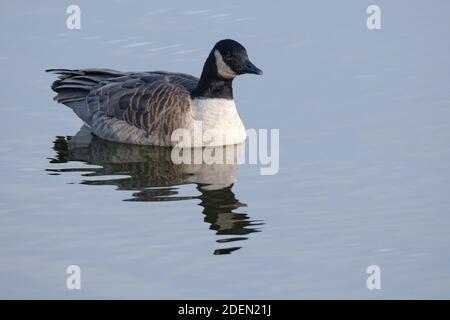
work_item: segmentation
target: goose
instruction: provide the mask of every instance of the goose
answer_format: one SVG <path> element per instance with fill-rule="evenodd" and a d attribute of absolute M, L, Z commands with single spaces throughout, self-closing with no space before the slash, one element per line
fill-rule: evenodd
<path fill-rule="evenodd" d="M 264 73 L 250 61 L 246 50 L 243 45 L 234 40 L 224 39 L 214 45 L 204 64 L 200 79 L 188 74 L 162 71 L 142 72 L 124 72 L 107 69 L 49 69 L 45 71 L 57 74 L 59 79 L 54 81 L 51 87 L 57 94 L 53 99 L 71 108 L 80 119 L 92 129 L 93 134 L 105 140 L 129 144 L 141 145 L 193 147 L 230 145 L 244 142 L 246 138 L 246 131 L 235 105 L 233 97 L 232 81 L 236 76 L 244 74 L 260 74 Z"/>

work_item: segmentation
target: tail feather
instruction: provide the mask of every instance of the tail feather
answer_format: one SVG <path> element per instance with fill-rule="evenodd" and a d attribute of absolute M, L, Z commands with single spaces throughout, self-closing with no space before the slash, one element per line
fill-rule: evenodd
<path fill-rule="evenodd" d="M 118 77 L 126 75 L 126 73 L 108 69 L 77 69 L 73 70 L 69 69 L 48 69 L 44 71 L 53 73 L 58 75 L 58 79 L 54 81 L 51 87 L 57 94 L 54 98 L 57 102 L 62 103 L 73 109 L 74 112 L 85 122 L 90 125 L 91 116 L 86 103 L 86 97 L 92 89 L 98 85 L 104 80 Z"/>
<path fill-rule="evenodd" d="M 79 84 L 71 82 L 68 81 L 68 82 L 65 81 L 55 86 L 54 91 L 58 92 L 59 93 L 65 91 L 63 90 L 68 90 L 72 89 L 77 90 L 88 91 L 88 92 L 94 87 L 93 85 Z"/>

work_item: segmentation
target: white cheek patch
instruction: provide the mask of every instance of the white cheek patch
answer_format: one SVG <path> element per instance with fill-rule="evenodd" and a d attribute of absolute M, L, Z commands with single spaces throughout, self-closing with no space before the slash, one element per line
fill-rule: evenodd
<path fill-rule="evenodd" d="M 222 56 L 218 50 L 214 50 L 214 57 L 215 55 L 217 69 L 220 76 L 226 79 L 231 79 L 237 76 L 237 75 L 224 61 L 222 57 Z"/>

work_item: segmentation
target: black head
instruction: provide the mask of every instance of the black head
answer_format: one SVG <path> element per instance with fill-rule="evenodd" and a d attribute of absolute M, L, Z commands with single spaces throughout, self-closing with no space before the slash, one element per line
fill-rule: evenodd
<path fill-rule="evenodd" d="M 227 79 L 232 79 L 238 75 L 245 74 L 256 74 L 260 75 L 264 72 L 258 68 L 249 60 L 246 49 L 236 41 L 228 39 L 217 42 L 211 52 L 211 56 L 213 56 L 215 60 L 215 65 L 217 69 L 217 75 L 222 78 Z"/>
<path fill-rule="evenodd" d="M 257 74 L 261 75 L 262 71 L 250 62 L 245 48 L 240 44 L 234 40 L 226 39 L 216 43 L 206 61 L 204 65 L 201 77 L 197 86 L 191 93 L 192 97 L 233 99 L 232 84 L 233 79 L 238 75 L 249 73 L 250 74 Z"/>

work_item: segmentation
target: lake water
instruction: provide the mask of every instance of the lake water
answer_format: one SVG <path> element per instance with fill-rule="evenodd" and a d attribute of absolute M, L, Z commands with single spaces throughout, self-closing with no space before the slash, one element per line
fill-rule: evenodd
<path fill-rule="evenodd" d="M 1 75 L 0 128 L 0 298 L 324 298 L 450 298 L 450 47 L 449 1 L 376 1 L 381 8 L 381 30 L 368 30 L 366 25 L 368 1 L 246 2 L 125 1 L 75 1 L 81 7 L 81 30 L 66 29 L 68 1 L 17 1 L 0 3 L 0 71 Z M 242 76 L 234 82 L 235 101 L 247 128 L 280 129 L 280 167 L 277 175 L 260 175 L 260 165 L 189 168 L 173 166 L 165 150 L 109 143 L 78 132 L 83 124 L 69 109 L 53 101 L 50 86 L 55 77 L 42 71 L 47 68 L 76 68 L 99 67 L 128 71 L 167 70 L 199 75 L 205 58 L 215 42 L 230 37 L 245 45 L 253 62 L 265 72 L 263 76 Z M 82 290 L 66 290 L 66 267 L 77 264 L 82 270 Z M 366 268 L 377 264 L 381 270 L 381 290 L 368 290 Z"/>

